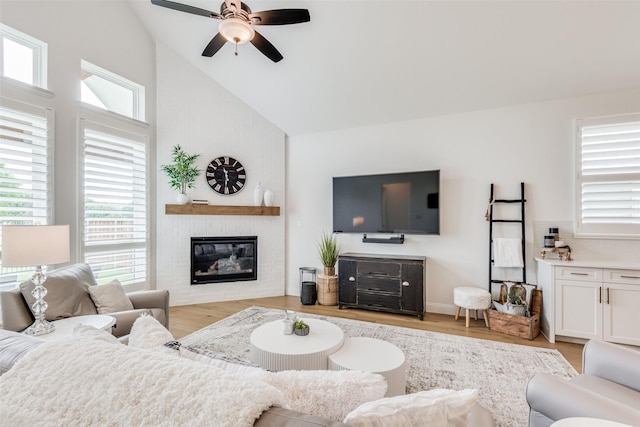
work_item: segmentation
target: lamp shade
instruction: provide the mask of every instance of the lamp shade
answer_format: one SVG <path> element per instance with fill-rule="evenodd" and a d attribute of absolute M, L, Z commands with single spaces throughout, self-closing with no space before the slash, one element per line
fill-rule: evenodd
<path fill-rule="evenodd" d="M 46 226 L 2 226 L 2 267 L 23 267 L 48 265 L 66 262 L 70 260 L 69 225 L 50 225 Z"/>
<path fill-rule="evenodd" d="M 220 23 L 218 29 L 220 34 L 228 41 L 238 44 L 243 44 L 252 40 L 255 35 L 255 31 L 250 24 L 238 18 L 227 18 Z"/>

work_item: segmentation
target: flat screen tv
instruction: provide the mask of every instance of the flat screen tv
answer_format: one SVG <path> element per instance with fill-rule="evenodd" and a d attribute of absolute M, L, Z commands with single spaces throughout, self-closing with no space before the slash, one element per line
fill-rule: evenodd
<path fill-rule="evenodd" d="M 333 231 L 348 233 L 440 234 L 439 196 L 440 188 L 440 170 L 340 177 L 333 177 Z"/>

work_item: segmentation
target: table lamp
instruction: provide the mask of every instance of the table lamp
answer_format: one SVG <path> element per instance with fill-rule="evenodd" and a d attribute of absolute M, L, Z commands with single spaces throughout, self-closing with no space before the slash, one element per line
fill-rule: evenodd
<path fill-rule="evenodd" d="M 70 261 L 69 236 L 69 225 L 52 225 L 48 226 L 2 226 L 2 267 L 31 267 L 36 266 L 36 271 L 31 280 L 35 286 L 31 293 L 36 300 L 32 307 L 35 318 L 35 322 L 23 332 L 34 336 L 47 334 L 55 330 L 55 326 L 45 319 L 45 312 L 48 306 L 44 299 L 47 293 L 44 283 L 47 278 L 42 269 L 42 265 L 50 265 Z"/>

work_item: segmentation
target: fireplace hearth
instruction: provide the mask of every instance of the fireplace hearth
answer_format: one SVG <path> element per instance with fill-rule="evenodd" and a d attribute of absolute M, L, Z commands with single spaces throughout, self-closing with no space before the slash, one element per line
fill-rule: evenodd
<path fill-rule="evenodd" d="M 191 284 L 195 285 L 220 282 L 249 281 L 257 280 L 257 236 L 233 236 L 229 237 L 191 237 Z"/>

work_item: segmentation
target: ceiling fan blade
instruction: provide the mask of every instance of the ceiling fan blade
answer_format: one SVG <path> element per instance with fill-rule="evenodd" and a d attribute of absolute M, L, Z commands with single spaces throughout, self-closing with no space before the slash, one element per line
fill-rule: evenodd
<path fill-rule="evenodd" d="M 283 57 L 273 44 L 272 45 L 269 41 L 256 31 L 254 36 L 251 42 L 254 46 L 266 56 L 274 62 L 278 62 L 283 59 Z"/>
<path fill-rule="evenodd" d="M 221 19 L 223 17 L 218 13 L 195 7 L 187 5 L 166 0 L 151 0 L 151 3 L 155 5 L 160 6 L 179 11 L 198 15 L 217 19 Z"/>
<path fill-rule="evenodd" d="M 272 10 L 250 13 L 249 17 L 253 25 L 283 25 L 301 23 L 310 21 L 310 15 L 308 9 L 279 9 L 277 10 Z"/>
<path fill-rule="evenodd" d="M 227 40 L 218 32 L 212 39 L 205 48 L 202 53 L 202 57 L 203 56 L 211 57 L 223 47 Z"/>

